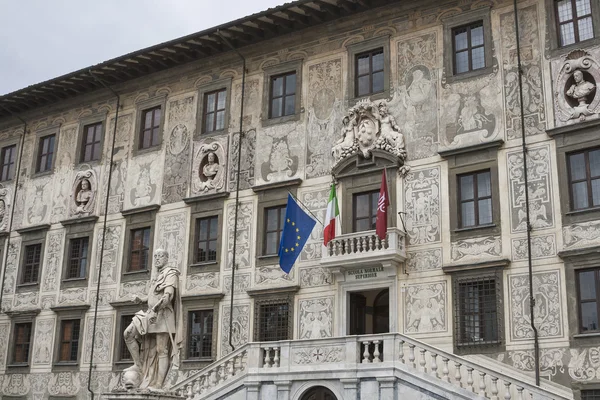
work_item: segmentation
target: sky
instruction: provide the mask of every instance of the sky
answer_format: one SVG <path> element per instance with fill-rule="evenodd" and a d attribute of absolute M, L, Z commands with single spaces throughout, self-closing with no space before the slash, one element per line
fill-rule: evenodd
<path fill-rule="evenodd" d="M 0 0 L 0 96 L 7 93 L 150 46 L 212 27 L 283 4 L 286 0 L 95 0 Z"/>

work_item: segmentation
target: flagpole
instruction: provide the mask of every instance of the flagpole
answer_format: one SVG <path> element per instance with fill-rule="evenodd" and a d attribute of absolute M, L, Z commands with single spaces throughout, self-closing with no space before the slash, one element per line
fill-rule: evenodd
<path fill-rule="evenodd" d="M 324 226 L 323 222 L 320 221 L 316 216 L 306 205 L 290 192 L 288 190 L 288 192 L 294 199 L 297 203 L 301 204 L 305 208 L 307 212 L 311 214 L 315 220 L 321 224 L 323 226 Z"/>

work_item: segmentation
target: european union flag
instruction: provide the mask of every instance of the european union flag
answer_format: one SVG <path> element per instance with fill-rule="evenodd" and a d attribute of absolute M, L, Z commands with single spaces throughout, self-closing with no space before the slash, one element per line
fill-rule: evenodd
<path fill-rule="evenodd" d="M 283 271 L 289 274 L 294 264 L 311 233 L 316 223 L 316 221 L 303 210 L 297 203 L 291 194 L 288 194 L 288 199 L 283 231 L 280 242 L 279 253 L 279 264 Z"/>

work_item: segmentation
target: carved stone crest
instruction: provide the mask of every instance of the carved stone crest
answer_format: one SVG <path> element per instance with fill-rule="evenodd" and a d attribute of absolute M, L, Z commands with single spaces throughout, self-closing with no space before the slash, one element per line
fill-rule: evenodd
<path fill-rule="evenodd" d="M 76 174 L 72 189 L 72 199 L 70 207 L 70 213 L 72 216 L 83 217 L 93 214 L 96 202 L 97 184 L 97 179 L 95 171 L 92 169 L 85 169 Z"/>
<path fill-rule="evenodd" d="M 343 160 L 356 154 L 366 158 L 370 156 L 372 151 L 376 149 L 384 151 L 396 156 L 402 165 L 406 157 L 404 137 L 393 116 L 389 113 L 386 100 L 376 103 L 367 100 L 359 102 L 349 110 L 342 120 L 342 128 L 341 137 L 333 147 L 332 152 L 336 164 Z"/>
<path fill-rule="evenodd" d="M 565 123 L 583 121 L 591 117 L 596 117 L 600 110 L 600 94 L 597 88 L 600 81 L 600 64 L 593 58 L 591 54 L 583 50 L 574 50 L 565 56 L 557 76 L 554 96 L 556 104 L 557 111 L 556 115 L 560 122 Z"/>
<path fill-rule="evenodd" d="M 9 211 L 11 203 L 11 190 L 0 183 L 0 232 L 6 231 L 8 224 L 9 215 Z"/>
<path fill-rule="evenodd" d="M 194 164 L 193 189 L 196 194 L 205 194 L 219 192 L 223 191 L 225 186 L 226 168 L 226 163 L 225 150 L 220 142 L 211 142 L 213 143 L 199 145 L 194 158 Z"/>

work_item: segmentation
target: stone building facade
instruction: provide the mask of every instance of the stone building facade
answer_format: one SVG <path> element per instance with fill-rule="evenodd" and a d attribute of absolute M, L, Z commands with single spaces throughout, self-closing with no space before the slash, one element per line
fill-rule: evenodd
<path fill-rule="evenodd" d="M 0 229 L 2 233 L 2 312 L 0 316 L 0 395 L 6 399 L 89 398 L 88 384 L 96 396 L 121 385 L 121 371 L 131 364 L 120 333 L 139 308 L 131 298 L 147 296 L 153 249 L 167 249 L 172 265 L 180 270 L 185 336 L 181 368 L 169 375 L 169 383 L 189 398 L 362 398 L 375 394 L 381 398 L 467 398 L 465 386 L 494 399 L 506 375 L 533 385 L 535 362 L 530 307 L 529 264 L 532 268 L 534 324 L 539 338 L 539 369 L 546 398 L 592 399 L 600 395 L 600 257 L 600 188 L 600 118 L 600 4 L 595 0 L 518 0 L 519 40 L 517 45 L 513 2 L 500 0 L 403 2 L 300 0 L 270 11 L 272 17 L 250 16 L 241 22 L 247 29 L 222 30 L 229 39 L 289 21 L 290 28 L 243 47 L 241 39 L 233 45 L 246 57 L 245 78 L 240 58 L 223 43 L 195 41 L 198 48 L 221 47 L 215 55 L 184 58 L 171 66 L 157 60 L 156 73 L 120 58 L 121 80 L 106 89 L 93 89 L 93 81 L 105 79 L 111 69 L 93 68 L 81 92 L 60 100 L 32 102 L 22 111 L 11 107 L 21 93 L 1 96 L 0 143 Z M 272 249 L 280 230 L 278 217 L 290 191 L 323 222 L 332 180 L 337 182 L 342 234 L 328 249 L 322 245 L 322 228 L 318 223 L 290 274 L 282 273 Z M 375 370 L 368 379 L 347 375 L 358 367 L 348 364 L 348 339 L 363 334 L 353 361 L 398 358 L 415 349 L 410 339 L 439 350 L 439 369 L 412 357 L 413 366 L 448 381 L 405 385 L 384 370 Z M 374 234 L 357 232 L 357 220 L 365 217 L 371 225 L 383 168 L 387 168 L 391 203 L 387 243 L 367 246 Z M 371 140 L 362 152 L 345 145 L 347 118 L 357 120 L 355 134 L 383 135 L 384 123 L 404 138 L 403 152 L 375 148 Z M 452 353 L 484 370 L 504 373 L 501 378 L 481 375 L 454 392 L 444 386 L 461 375 L 448 360 Z M 261 367 L 283 368 L 284 357 L 292 366 L 279 376 L 261 380 Z M 389 113 L 354 114 L 385 103 Z M 340 363 L 345 377 L 327 375 L 324 371 Z M 328 389 L 311 395 L 311 381 Z M 204 367 L 217 372 L 194 381 Z M 233 231 L 239 186 L 238 229 Z M 264 347 L 260 338 L 285 344 Z M 148 60 L 161 51 L 147 48 Z M 179 48 L 193 47 L 182 37 Z"/>

